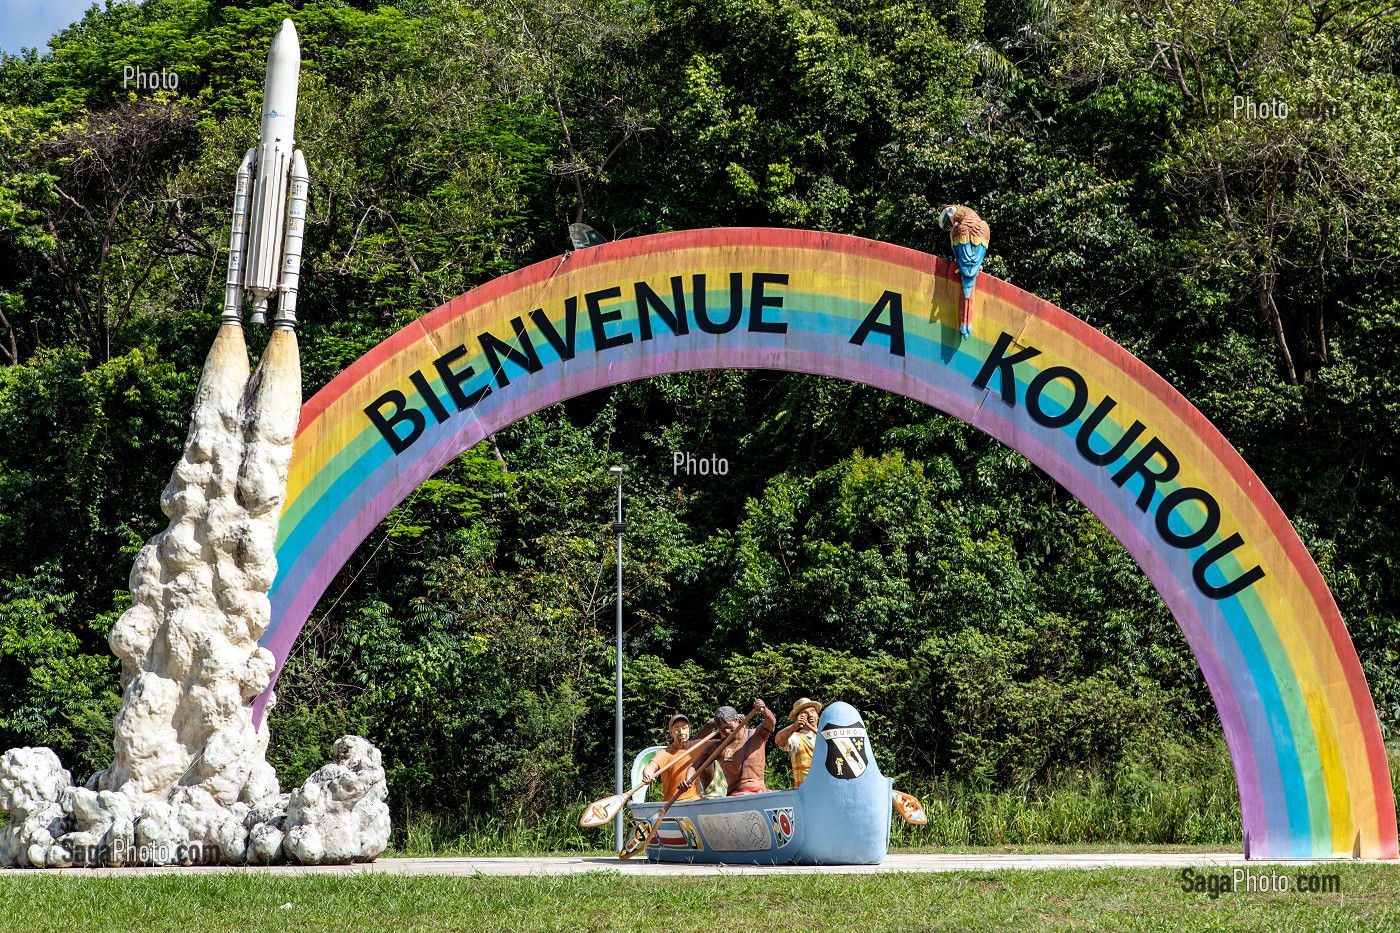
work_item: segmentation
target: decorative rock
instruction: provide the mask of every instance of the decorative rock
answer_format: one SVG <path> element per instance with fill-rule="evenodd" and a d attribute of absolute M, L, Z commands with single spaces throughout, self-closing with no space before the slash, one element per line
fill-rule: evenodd
<path fill-rule="evenodd" d="M 188 842 L 188 833 L 178 822 L 175 809 L 168 802 L 156 800 L 145 804 L 136 823 L 136 842 L 138 850 L 147 853 L 148 864 L 161 865 L 175 864 L 178 858 L 178 847 Z"/>
<path fill-rule="evenodd" d="M 265 761 L 266 740 L 258 751 L 258 759 L 251 768 L 239 800 L 255 809 L 263 805 L 276 802 L 281 795 L 280 786 L 275 769 Z M 261 735 L 266 736 L 266 729 Z"/>
<path fill-rule="evenodd" d="M 285 860 L 283 848 L 284 833 L 283 828 L 290 795 L 280 795 L 250 810 L 245 818 L 245 825 L 249 830 L 249 860 L 262 864 L 274 864 Z"/>
<path fill-rule="evenodd" d="M 245 812 L 238 816 L 223 806 L 209 793 L 198 787 L 179 787 L 172 798 L 172 802 L 176 824 L 183 829 L 183 847 L 186 853 L 179 860 L 181 864 L 229 862 L 243 863 L 246 853 L 247 832 L 242 823 Z"/>
<path fill-rule="evenodd" d="M 0 807 L 8 817 L 8 824 L 0 833 L 0 865 L 20 867 L 45 867 L 48 863 L 48 853 L 55 839 L 66 831 L 67 816 L 62 801 L 72 788 L 71 774 L 63 768 L 56 754 L 50 748 L 25 748 L 7 751 L 0 759 Z"/>
<path fill-rule="evenodd" d="M 344 736 L 335 744 L 335 761 L 317 770 L 291 797 L 284 826 L 285 832 L 284 847 L 289 859 L 305 864 L 342 864 L 354 861 L 374 861 L 388 846 L 390 827 L 386 785 L 380 750 L 359 736 Z"/>
<path fill-rule="evenodd" d="M 246 805 L 237 803 L 225 809 L 207 792 L 198 787 L 179 787 L 169 801 L 151 801 L 146 803 L 136 824 L 136 846 L 139 859 L 146 864 L 241 864 L 246 858 L 248 832 L 244 825 L 251 811 Z"/>
<path fill-rule="evenodd" d="M 72 852 L 61 843 L 54 843 L 41 851 L 38 845 L 31 848 L 31 859 L 34 867 L 63 868 L 73 867 L 74 861 Z"/>
<path fill-rule="evenodd" d="M 262 864 L 275 864 L 284 858 L 283 848 L 284 834 L 281 829 L 282 819 L 276 821 L 258 824 L 250 831 L 250 846 L 252 854 L 252 861 Z"/>
<path fill-rule="evenodd" d="M 56 847 L 61 851 L 52 854 L 56 857 L 70 857 L 75 864 L 119 866 L 126 863 L 135 838 L 133 809 L 130 800 L 122 794 L 108 791 L 97 792 L 84 788 L 75 788 L 67 793 L 64 804 L 71 816 L 70 820 L 73 830 L 56 840 Z"/>

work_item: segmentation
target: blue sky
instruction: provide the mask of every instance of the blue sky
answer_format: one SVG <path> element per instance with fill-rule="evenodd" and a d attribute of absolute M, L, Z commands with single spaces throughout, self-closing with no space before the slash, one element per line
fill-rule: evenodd
<path fill-rule="evenodd" d="M 82 17 L 94 0 L 0 0 L 0 48 L 15 55 L 24 47 L 37 47 L 43 52 L 51 35 Z"/>

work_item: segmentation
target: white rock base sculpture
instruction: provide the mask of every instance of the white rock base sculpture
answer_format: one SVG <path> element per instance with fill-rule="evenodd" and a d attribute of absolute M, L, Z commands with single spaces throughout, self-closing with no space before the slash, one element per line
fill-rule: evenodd
<path fill-rule="evenodd" d="M 0 832 L 0 867 L 53 868 L 137 865 L 276 864 L 290 860 L 302 864 L 338 864 L 373 861 L 388 847 L 390 832 L 387 787 L 379 750 L 359 736 L 345 736 L 335 743 L 335 760 L 318 771 L 291 795 L 280 795 L 255 808 L 239 802 L 225 807 L 199 787 L 179 786 L 168 800 L 149 800 L 137 812 L 126 794 L 75 787 L 55 754 L 47 748 L 17 748 L 0 757 L 0 807 L 9 816 L 9 825 Z"/>
<path fill-rule="evenodd" d="M 51 749 L 15 749 L 0 757 L 0 803 L 9 823 L 0 833 L 0 866 L 65 867 L 76 865 L 273 863 L 291 857 L 304 864 L 374 860 L 389 844 L 387 790 L 379 751 L 364 739 L 350 735 L 336 742 L 336 758 L 291 795 L 284 795 L 266 758 L 269 730 L 253 725 L 252 701 L 269 687 L 275 659 L 257 643 L 270 623 L 269 589 L 276 575 L 275 541 L 301 405 L 299 352 L 294 331 L 274 329 L 257 371 L 251 375 L 242 327 L 225 324 L 205 359 L 184 453 L 160 499 L 170 525 L 140 550 L 130 575 L 131 605 L 114 626 L 108 641 L 122 665 L 123 702 L 115 722 L 113 765 L 77 789 Z"/>
<path fill-rule="evenodd" d="M 20 867 L 48 867 L 48 854 L 55 840 L 64 834 L 66 815 L 60 802 L 65 794 L 71 792 L 71 774 L 63 769 L 57 755 L 47 748 L 21 748 L 8 751 L 0 759 L 0 808 L 8 815 L 8 825 L 0 834 L 0 865 Z"/>
<path fill-rule="evenodd" d="M 284 824 L 284 849 L 291 860 L 304 864 L 343 863 L 372 860 L 387 847 L 390 831 L 390 817 L 387 803 L 387 787 L 379 749 L 360 737 L 346 736 L 336 742 L 334 762 L 322 767 L 291 795 Z"/>

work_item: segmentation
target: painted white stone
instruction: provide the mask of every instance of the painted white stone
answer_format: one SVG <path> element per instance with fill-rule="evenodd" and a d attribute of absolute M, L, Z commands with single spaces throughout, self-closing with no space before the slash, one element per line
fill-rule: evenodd
<path fill-rule="evenodd" d="M 151 801 L 144 806 L 136 825 L 137 848 L 148 864 L 241 864 L 246 856 L 247 831 L 243 824 L 250 809 L 243 803 L 224 808 L 209 794 L 199 788 L 181 786 L 168 801 Z"/>
<path fill-rule="evenodd" d="M 373 861 L 387 848 L 390 830 L 387 790 L 381 754 L 371 743 L 357 736 L 345 736 L 336 742 L 334 761 L 322 767 L 291 795 L 285 823 L 284 849 L 290 859 L 306 864 L 340 864 L 356 861 Z"/>
<path fill-rule="evenodd" d="M 283 850 L 284 834 L 280 827 L 280 820 L 276 822 L 258 823 L 250 831 L 250 860 L 260 864 L 275 864 L 285 859 Z"/>
<path fill-rule="evenodd" d="M 67 815 L 62 804 L 63 797 L 72 791 L 71 774 L 63 768 L 56 754 L 50 748 L 27 748 L 12 749 L 0 757 L 0 808 L 8 818 L 8 824 L 0 833 L 0 865 L 14 867 L 46 867 L 48 853 L 54 839 L 63 834 L 66 828 Z"/>
<path fill-rule="evenodd" d="M 130 799 L 121 793 L 74 788 L 64 794 L 61 802 L 68 817 L 66 823 L 71 829 L 54 840 L 46 858 L 51 868 L 65 864 L 120 866 L 126 863 L 135 838 L 134 824 L 135 816 Z"/>
<path fill-rule="evenodd" d="M 186 829 L 178 823 L 176 809 L 167 802 L 158 800 L 145 803 L 136 824 L 136 846 L 148 852 L 148 863 L 156 865 L 176 864 L 178 847 L 188 841 Z"/>
<path fill-rule="evenodd" d="M 261 745 L 257 751 L 257 759 L 250 770 L 249 776 L 244 786 L 240 801 L 252 806 L 269 801 L 274 801 L 280 796 L 280 785 L 274 768 L 265 761 L 266 747 L 266 734 L 264 731 Z"/>

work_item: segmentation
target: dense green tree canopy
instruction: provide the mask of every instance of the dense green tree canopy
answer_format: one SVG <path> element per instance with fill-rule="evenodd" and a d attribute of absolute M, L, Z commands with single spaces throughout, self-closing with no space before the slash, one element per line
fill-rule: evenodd
<path fill-rule="evenodd" d="M 234 169 L 256 137 L 266 47 L 283 16 L 297 21 L 303 58 L 298 134 L 313 175 L 299 313 L 307 395 L 387 335 L 454 295 L 566 247 L 565 225 L 583 219 L 611 238 L 710 225 L 781 225 L 855 233 L 946 255 L 939 205 L 973 203 L 994 229 L 987 269 L 1080 315 L 1153 365 L 1223 430 L 1274 492 L 1318 561 L 1345 614 L 1388 734 L 1400 726 L 1400 297 L 1393 283 L 1400 247 L 1400 15 L 1382 3 L 1296 4 L 1273 0 L 1114 4 L 1061 0 L 627 0 L 149 0 L 96 7 L 38 54 L 0 59 L 0 676 L 0 745 L 51 744 L 81 776 L 103 765 L 118 686 L 104 636 L 126 602 L 125 577 L 136 548 L 164 525 L 158 496 L 178 456 L 200 363 L 219 319 Z M 332 585 L 291 658 L 270 723 L 284 782 L 300 780 L 345 730 L 363 733 L 385 749 L 395 806 L 530 813 L 567 804 L 611 774 L 611 464 L 629 465 L 625 642 L 629 748 L 658 739 L 663 712 L 813 695 L 862 706 L 895 774 L 1025 788 L 1069 770 L 1169 765 L 1219 732 L 1199 671 L 1169 613 L 1131 559 L 1091 514 L 1024 459 L 949 417 L 861 385 L 770 373 L 711 372 L 663 377 L 588 396 L 530 417 L 458 459 L 391 513 Z M 669 467 L 675 449 L 726 457 L 728 476 L 676 477 Z M 121 86 L 124 65 L 178 72 L 179 88 L 151 93 Z"/>

